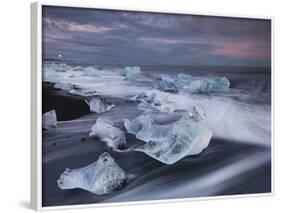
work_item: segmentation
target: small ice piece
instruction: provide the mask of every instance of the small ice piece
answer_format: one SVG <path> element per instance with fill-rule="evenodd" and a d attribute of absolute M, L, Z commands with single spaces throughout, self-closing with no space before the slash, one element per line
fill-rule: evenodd
<path fill-rule="evenodd" d="M 153 103 L 153 105 L 158 111 L 163 112 L 174 112 L 176 109 L 176 107 L 174 103 L 170 101 L 169 100 L 167 96 L 165 95 L 161 95 L 163 96 L 158 96 Z"/>
<path fill-rule="evenodd" d="M 84 167 L 75 169 L 70 169 L 66 168 L 66 170 L 62 173 L 57 181 L 58 187 L 63 190 L 79 188 L 90 192 L 98 195 L 107 194 L 119 189 L 127 182 L 127 176 L 125 172 L 115 161 L 115 160 L 109 153 L 105 152 L 98 158 L 98 160 Z"/>
<path fill-rule="evenodd" d="M 95 68 L 99 70 L 104 70 L 105 66 L 103 65 L 96 65 Z"/>
<path fill-rule="evenodd" d="M 186 74 L 177 74 L 176 84 L 179 89 L 179 90 L 184 91 L 190 93 L 202 93 L 207 94 L 213 92 L 221 92 L 226 91 L 229 89 L 230 85 L 230 81 L 225 77 L 209 77 L 211 78 L 205 77 L 194 77 L 190 75 Z"/>
<path fill-rule="evenodd" d="M 152 104 L 152 103 L 156 105 L 160 105 L 161 104 L 159 100 L 157 98 L 157 94 L 155 93 L 150 94 L 150 95 L 145 92 L 140 92 L 140 93 L 136 95 L 131 98 L 129 98 L 129 100 L 134 101 L 139 101 L 137 102 Z"/>
<path fill-rule="evenodd" d="M 43 63 L 43 70 L 44 72 L 49 71 L 62 72 L 66 72 L 71 70 L 71 67 L 64 63 L 50 62 L 46 62 L 48 63 Z"/>
<path fill-rule="evenodd" d="M 49 111 L 43 114 L 42 119 L 42 127 L 45 129 L 49 129 L 47 130 L 57 128 L 57 120 L 56 111 L 54 110 L 50 110 L 52 111 Z"/>
<path fill-rule="evenodd" d="M 181 119 L 171 124 L 162 125 L 156 124 L 151 120 L 145 120 L 143 116 L 136 119 L 131 123 L 127 123 L 128 129 L 125 124 L 126 129 L 133 133 L 137 132 L 135 137 L 147 143 L 135 149 L 135 151 L 143 152 L 157 160 L 169 165 L 174 163 L 187 156 L 196 155 L 203 151 L 209 144 L 210 140 L 212 136 L 212 132 L 205 126 L 203 121 L 206 116 L 202 107 L 200 106 L 194 106 L 192 112 L 184 114 Z M 138 120 L 142 119 L 142 123 Z M 140 122 L 143 125 L 139 125 Z"/>
<path fill-rule="evenodd" d="M 84 76 L 97 77 L 99 77 L 101 74 L 99 70 L 91 66 L 87 66 L 89 67 L 84 68 L 83 73 Z"/>
<path fill-rule="evenodd" d="M 154 121 L 153 120 L 149 114 L 145 114 L 147 115 L 142 115 L 138 117 L 132 121 L 128 120 L 129 119 L 124 119 L 124 125 L 128 133 L 136 135 L 136 134 L 146 126 L 147 126 Z"/>
<path fill-rule="evenodd" d="M 175 80 L 167 75 L 163 75 L 165 76 L 161 76 L 158 80 L 157 78 L 154 82 L 154 88 L 155 88 L 162 91 L 176 93 L 178 92 L 178 89 L 176 85 Z"/>
<path fill-rule="evenodd" d="M 74 90 L 74 88 L 70 90 L 69 93 L 75 95 L 86 97 L 96 96 L 97 94 L 97 92 L 96 91 L 92 89 L 76 88 Z"/>
<path fill-rule="evenodd" d="M 148 98 L 148 94 L 147 96 L 146 92 L 141 92 L 136 95 L 128 99 L 128 100 L 135 101 L 142 101 L 144 99 Z"/>
<path fill-rule="evenodd" d="M 122 70 L 120 74 L 125 77 L 125 80 L 127 80 L 131 82 L 135 82 L 139 76 L 141 71 L 140 67 L 136 66 L 131 66 L 133 67 L 126 66 L 124 70 Z"/>
<path fill-rule="evenodd" d="M 136 96 L 135 96 L 130 100 L 135 100 L 141 102 L 138 106 L 138 109 L 146 111 L 153 111 L 170 112 L 174 112 L 176 108 L 175 109 L 175 105 L 173 102 L 169 101 L 167 95 L 165 94 L 157 93 L 159 94 L 153 93 L 152 93 L 149 95 L 145 93 L 145 95 L 141 93 Z"/>
<path fill-rule="evenodd" d="M 82 71 L 83 69 L 83 67 L 79 65 L 77 67 L 76 65 L 73 69 L 73 71 Z"/>
<path fill-rule="evenodd" d="M 217 91 L 227 91 L 230 87 L 230 83 L 229 79 L 228 79 L 225 77 L 219 78 L 221 77 L 217 77 L 215 78 L 214 79 L 214 80 L 216 83 L 214 87 L 214 90 Z"/>
<path fill-rule="evenodd" d="M 123 131 L 118 128 L 119 127 L 114 126 L 112 122 L 109 122 L 99 117 L 94 125 L 92 126 L 91 131 L 89 134 L 89 136 L 93 137 L 94 136 L 98 137 L 100 140 L 106 142 L 107 146 L 111 147 L 115 150 L 118 150 L 126 145 L 126 139 L 124 134 Z"/>
<path fill-rule="evenodd" d="M 114 104 L 110 105 L 109 105 L 104 101 L 100 98 L 98 97 L 93 97 L 92 99 L 88 101 L 89 100 L 85 99 L 85 102 L 89 105 L 90 109 L 91 112 L 102 113 L 107 111 L 111 109 L 115 106 Z"/>
<path fill-rule="evenodd" d="M 73 87 L 73 85 L 69 83 L 63 83 L 57 82 L 56 84 L 55 82 L 54 88 L 66 91 L 70 91 Z"/>

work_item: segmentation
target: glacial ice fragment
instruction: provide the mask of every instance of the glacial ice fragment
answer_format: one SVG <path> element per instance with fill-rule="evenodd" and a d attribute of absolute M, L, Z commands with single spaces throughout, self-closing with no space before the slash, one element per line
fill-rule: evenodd
<path fill-rule="evenodd" d="M 52 62 L 47 62 L 43 63 L 43 72 L 53 71 L 58 72 L 66 72 L 71 70 L 71 67 L 64 63 Z"/>
<path fill-rule="evenodd" d="M 84 76 L 97 77 L 99 77 L 101 74 L 99 70 L 91 66 L 89 66 L 85 68 L 84 67 L 83 72 L 82 70 Z"/>
<path fill-rule="evenodd" d="M 161 78 L 155 80 L 154 83 L 154 88 L 159 89 L 159 90 L 169 92 L 176 93 L 178 92 L 178 88 L 175 82 L 175 80 L 167 75 L 163 76 L 159 77 Z"/>
<path fill-rule="evenodd" d="M 142 92 L 128 99 L 132 101 L 137 101 L 141 103 L 138 105 L 138 109 L 146 111 L 153 111 L 170 112 L 174 112 L 175 110 L 175 105 L 173 102 L 169 101 L 167 95 L 163 93 L 164 94 L 158 93 L 159 94 L 154 93 L 148 94 L 146 92 Z"/>
<path fill-rule="evenodd" d="M 180 90 L 185 91 L 189 93 L 205 93 L 207 94 L 213 92 L 217 92 L 226 91 L 228 90 L 230 86 L 230 82 L 229 81 L 226 77 L 209 77 L 211 78 L 203 77 L 192 77 L 191 75 L 183 74 L 178 74 L 177 76 L 176 83 L 179 89 Z"/>
<path fill-rule="evenodd" d="M 138 117 L 132 121 L 128 120 L 129 119 L 124 119 L 124 125 L 128 133 L 136 135 L 140 130 L 146 126 L 148 126 L 153 120 L 149 114 L 145 114 L 147 115 L 142 115 Z"/>
<path fill-rule="evenodd" d="M 120 74 L 125 77 L 125 80 L 127 80 L 131 82 L 132 82 L 136 81 L 140 74 L 141 69 L 139 68 L 141 67 L 136 66 L 128 67 L 130 66 L 126 67 L 125 68 L 125 69 L 121 71 L 121 73 Z"/>
<path fill-rule="evenodd" d="M 131 98 L 129 98 L 129 100 L 134 101 L 143 102 L 141 103 L 146 103 L 150 104 L 159 105 L 161 104 L 157 97 L 157 94 L 156 93 L 148 94 L 145 92 L 141 92 Z"/>
<path fill-rule="evenodd" d="M 98 97 L 94 97 L 92 98 L 88 101 L 89 100 L 85 99 L 85 102 L 89 105 L 91 113 L 92 112 L 100 113 L 105 112 L 111 109 L 116 105 L 112 104 L 114 105 L 108 105 L 105 101 Z"/>
<path fill-rule="evenodd" d="M 230 81 L 225 77 L 195 77 L 188 74 L 184 74 L 180 73 L 174 78 L 173 78 L 169 76 L 163 76 L 160 78 L 155 80 L 154 83 L 154 88 L 158 89 L 162 91 L 176 93 L 180 91 L 182 92 L 195 93 L 203 93 L 207 94 L 213 92 L 223 92 L 228 90 L 230 86 Z"/>
<path fill-rule="evenodd" d="M 200 154 L 199 153 L 208 146 L 209 143 L 212 136 L 212 133 L 203 123 L 205 116 L 204 110 L 199 106 L 194 106 L 192 112 L 184 114 L 182 118 L 174 123 L 170 124 L 163 125 L 155 124 L 152 119 L 144 119 L 140 117 L 136 119 L 131 123 L 127 123 L 125 126 L 127 130 L 133 133 L 137 132 L 135 137 L 147 143 L 135 149 L 135 151 L 143 152 L 148 155 L 166 164 L 172 164 L 187 156 Z M 143 125 L 139 125 L 140 122 Z"/>
<path fill-rule="evenodd" d="M 63 83 L 57 82 L 56 84 L 55 82 L 54 88 L 66 91 L 70 91 L 73 87 L 73 85 L 69 83 Z"/>
<path fill-rule="evenodd" d="M 70 90 L 69 93 L 75 95 L 86 97 L 96 96 L 97 94 L 97 92 L 96 91 L 92 89 L 78 88 L 74 88 Z"/>
<path fill-rule="evenodd" d="M 115 161 L 115 160 L 109 153 L 105 152 L 99 157 L 97 161 L 96 161 L 91 164 L 81 168 L 74 169 L 70 169 L 66 168 L 66 170 L 62 173 L 57 181 L 58 187 L 63 190 L 70 189 L 79 188 L 90 192 L 99 195 L 110 193 L 121 188 L 127 181 L 127 177 L 125 171 L 121 168 L 119 166 Z"/>
<path fill-rule="evenodd" d="M 43 114 L 42 119 L 42 127 L 45 129 L 49 129 L 47 130 L 57 128 L 57 120 L 56 111 L 54 110 L 50 110 L 52 111 L 49 111 Z"/>
<path fill-rule="evenodd" d="M 99 138 L 102 141 L 106 142 L 107 146 L 111 147 L 115 150 L 117 150 L 124 147 L 126 144 L 126 139 L 124 134 L 122 130 L 121 130 L 117 127 L 112 124 L 114 123 L 109 122 L 104 119 L 99 117 L 94 125 L 92 126 L 91 131 L 89 134 L 90 137 L 95 136 Z"/>

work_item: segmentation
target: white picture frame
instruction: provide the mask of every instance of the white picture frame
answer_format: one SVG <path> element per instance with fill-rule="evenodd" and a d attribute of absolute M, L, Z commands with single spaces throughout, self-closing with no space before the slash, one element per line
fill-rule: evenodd
<path fill-rule="evenodd" d="M 140 12 L 148 12 L 171 13 L 193 15 L 219 16 L 228 17 L 247 18 L 266 19 L 271 21 L 271 89 L 271 130 L 274 131 L 273 123 L 274 103 L 273 79 L 274 77 L 274 37 L 273 39 L 274 31 L 274 17 L 261 17 L 245 16 L 229 14 L 217 14 L 195 13 L 191 11 L 173 11 L 153 10 L 138 8 L 105 7 L 94 3 L 90 5 L 78 4 L 64 4 L 45 1 L 41 1 L 31 4 L 31 117 L 31 194 L 31 205 L 33 209 L 39 211 L 43 210 L 66 209 L 86 208 L 95 207 L 127 205 L 135 205 L 151 203 L 178 202 L 184 201 L 207 200 L 217 199 L 240 198 L 248 197 L 271 196 L 274 194 L 274 149 L 273 132 L 271 132 L 271 193 L 264 193 L 240 195 L 212 196 L 196 198 L 188 198 L 160 200 L 125 202 L 117 203 L 87 204 L 63 206 L 42 207 L 42 202 L 42 123 L 42 6 L 53 6 L 72 7 L 117 10 L 126 10 Z"/>

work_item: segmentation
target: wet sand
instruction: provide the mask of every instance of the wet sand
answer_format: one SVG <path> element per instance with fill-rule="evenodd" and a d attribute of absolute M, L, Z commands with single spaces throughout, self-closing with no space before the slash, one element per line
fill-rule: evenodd
<path fill-rule="evenodd" d="M 58 128 L 51 130 L 43 130 L 43 206 L 53 206 L 95 203 L 118 202 L 152 200 L 180 198 L 242 194 L 263 193 L 271 191 L 271 149 L 265 147 L 212 138 L 209 146 L 199 155 L 185 158 L 172 165 L 165 165 L 140 152 L 115 152 L 98 139 L 89 137 L 90 128 L 101 114 L 91 113 L 82 97 L 69 95 L 62 91 L 53 89 L 51 85 L 45 85 L 43 96 L 44 112 L 54 108 L 58 114 Z M 56 181 L 65 168 L 79 168 L 94 162 L 104 152 L 108 152 L 115 158 L 117 163 L 130 175 L 129 181 L 122 189 L 106 195 L 97 195 L 78 189 L 62 190 L 57 187 Z M 109 102 L 117 104 L 113 109 L 102 114 L 109 117 L 123 129 L 122 121 L 124 118 L 133 119 L 142 113 L 136 107 L 136 103 L 105 97 Z M 126 134 L 127 144 L 126 148 L 143 144 L 134 135 Z M 168 122 L 162 119 L 162 123 Z"/>

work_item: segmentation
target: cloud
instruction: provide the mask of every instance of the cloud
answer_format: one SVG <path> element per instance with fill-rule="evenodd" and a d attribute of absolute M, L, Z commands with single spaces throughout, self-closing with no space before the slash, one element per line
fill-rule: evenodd
<path fill-rule="evenodd" d="M 114 29 L 115 28 L 107 27 L 96 26 L 93 24 L 80 24 L 73 22 L 67 21 L 62 19 L 58 19 L 44 18 L 43 21 L 46 25 L 60 29 L 72 31 L 81 32 L 86 32 L 101 33 L 109 31 Z"/>
<path fill-rule="evenodd" d="M 238 58 L 257 59 L 270 59 L 271 57 L 271 51 L 270 44 L 264 43 L 266 42 L 256 41 L 233 41 L 235 42 L 226 43 L 221 45 L 217 48 L 211 51 L 210 54 L 218 56 L 225 56 Z"/>
<path fill-rule="evenodd" d="M 128 64 L 173 64 L 214 65 L 237 66 L 241 65 L 254 66 L 270 66 L 271 53 L 271 24 L 269 20 L 232 18 L 190 15 L 170 14 L 144 12 L 139 12 L 93 9 L 46 6 L 43 6 L 43 57 L 48 58 L 55 57 L 59 54 L 63 54 L 66 61 L 70 61 L 73 63 Z"/>

